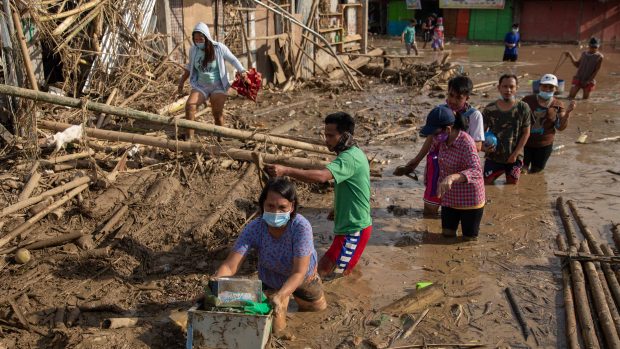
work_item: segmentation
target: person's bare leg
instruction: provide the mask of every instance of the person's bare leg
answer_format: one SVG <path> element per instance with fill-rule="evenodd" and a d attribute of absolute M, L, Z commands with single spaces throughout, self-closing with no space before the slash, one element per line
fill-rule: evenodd
<path fill-rule="evenodd" d="M 585 100 L 589 99 L 591 91 L 590 89 L 584 88 L 583 91 L 583 97 L 581 97 Z"/>
<path fill-rule="evenodd" d="M 574 99 L 576 96 L 580 88 L 578 86 L 574 85 L 573 85 L 569 93 L 569 99 Z"/>
<path fill-rule="evenodd" d="M 198 106 L 204 103 L 205 99 L 204 95 L 200 92 L 196 90 L 192 90 L 189 96 L 185 106 L 185 111 L 186 119 L 193 121 L 195 120 L 195 117 Z M 187 136 L 188 140 L 193 139 L 194 135 L 194 129 L 187 129 Z"/>
<path fill-rule="evenodd" d="M 312 302 L 306 301 L 298 297 L 294 297 L 299 307 L 299 311 L 314 312 L 316 312 L 324 310 L 327 308 L 327 304 L 326 299 L 324 294 L 323 294 L 320 299 L 317 300 Z"/>
<path fill-rule="evenodd" d="M 457 230 L 448 229 L 446 228 L 442 228 L 442 235 L 445 237 L 456 237 L 457 235 Z"/>
<path fill-rule="evenodd" d="M 413 43 L 412 47 L 414 50 L 416 57 L 417 55 L 418 57 L 419 53 L 416 43 Z"/>
<path fill-rule="evenodd" d="M 214 123 L 219 126 L 224 126 L 224 120 L 223 116 L 224 106 L 228 95 L 221 93 L 217 93 L 215 94 L 211 94 L 210 99 L 211 106 L 214 118 Z"/>

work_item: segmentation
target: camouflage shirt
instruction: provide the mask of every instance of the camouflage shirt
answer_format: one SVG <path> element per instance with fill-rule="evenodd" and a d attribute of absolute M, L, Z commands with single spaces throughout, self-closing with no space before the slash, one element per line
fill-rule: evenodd
<path fill-rule="evenodd" d="M 497 146 L 494 152 L 487 154 L 487 158 L 499 163 L 506 163 L 511 154 L 515 150 L 520 139 L 523 133 L 523 128 L 531 126 L 531 111 L 528 105 L 522 101 L 518 101 L 512 109 L 505 111 L 500 110 L 496 102 L 490 103 L 484 108 L 483 115 L 484 128 L 489 130 L 494 133 L 497 138 L 498 142 Z M 523 155 L 522 153 L 518 155 L 517 159 L 522 161 Z"/>

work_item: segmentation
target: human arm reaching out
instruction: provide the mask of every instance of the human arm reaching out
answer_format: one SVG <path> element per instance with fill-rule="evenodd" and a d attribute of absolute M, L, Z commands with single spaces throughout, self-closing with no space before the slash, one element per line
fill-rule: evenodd
<path fill-rule="evenodd" d="M 292 273 L 285 282 L 280 290 L 277 291 L 271 298 L 272 303 L 274 304 L 275 313 L 286 312 L 284 306 L 289 302 L 285 302 L 290 296 L 304 281 L 310 262 L 311 255 L 302 257 L 297 257 L 293 258 L 293 264 Z"/>
<path fill-rule="evenodd" d="M 415 169 L 428 153 L 430 150 L 432 143 L 432 137 L 426 137 L 425 141 L 417 155 L 404 166 L 398 168 L 394 171 L 394 175 L 398 176 L 407 174 L 413 172 Z"/>
<path fill-rule="evenodd" d="M 289 176 L 302 181 L 310 183 L 323 183 L 327 182 L 333 178 L 332 172 L 325 168 L 324 169 L 306 170 L 293 168 L 279 165 L 271 164 L 265 164 L 265 170 L 273 177 Z"/>

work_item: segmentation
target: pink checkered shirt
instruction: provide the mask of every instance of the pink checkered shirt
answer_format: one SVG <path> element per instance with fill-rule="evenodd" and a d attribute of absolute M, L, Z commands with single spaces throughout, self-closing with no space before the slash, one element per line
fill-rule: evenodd
<path fill-rule="evenodd" d="M 457 137 L 452 144 L 448 146 L 447 142 L 439 143 L 434 140 L 430 151 L 438 150 L 439 176 L 439 183 L 449 175 L 459 173 L 466 177 L 466 182 L 457 183 L 453 183 L 451 190 L 444 194 L 441 200 L 441 205 L 457 209 L 461 208 L 463 209 L 481 207 L 485 202 L 485 191 L 483 175 L 480 158 L 479 158 L 474 140 L 466 132 L 460 131 Z"/>

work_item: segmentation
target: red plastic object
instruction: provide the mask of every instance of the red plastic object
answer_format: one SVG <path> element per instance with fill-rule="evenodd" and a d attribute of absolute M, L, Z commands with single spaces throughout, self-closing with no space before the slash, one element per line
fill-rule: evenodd
<path fill-rule="evenodd" d="M 235 81 L 232 84 L 232 88 L 236 90 L 239 94 L 248 98 L 253 101 L 256 101 L 259 91 L 262 85 L 262 75 L 254 68 L 250 68 L 247 72 L 245 80 L 241 75 L 242 74 L 237 74 Z"/>

